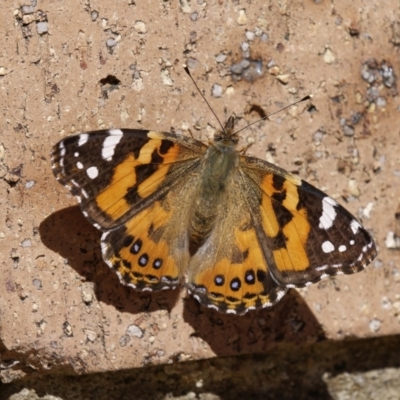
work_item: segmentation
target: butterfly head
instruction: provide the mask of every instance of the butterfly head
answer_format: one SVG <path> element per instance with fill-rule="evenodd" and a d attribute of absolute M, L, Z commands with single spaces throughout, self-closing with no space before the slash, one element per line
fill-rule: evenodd
<path fill-rule="evenodd" d="M 223 130 L 221 131 L 216 132 L 214 136 L 214 142 L 216 146 L 216 147 L 220 148 L 221 147 L 235 147 L 237 144 L 239 140 L 239 136 L 238 136 L 237 132 L 234 131 L 234 118 L 235 117 L 231 116 L 226 123 Z"/>

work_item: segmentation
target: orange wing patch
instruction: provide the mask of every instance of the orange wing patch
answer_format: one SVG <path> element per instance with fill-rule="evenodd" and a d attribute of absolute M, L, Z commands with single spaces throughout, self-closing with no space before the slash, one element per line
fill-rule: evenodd
<path fill-rule="evenodd" d="M 137 156 L 133 153 L 129 153 L 126 158 L 117 165 L 113 172 L 112 182 L 96 197 L 96 203 L 100 210 L 114 220 L 119 219 L 131 209 L 132 204 L 129 200 L 129 192 L 135 191 L 136 198 L 145 198 L 154 193 L 161 185 L 173 162 L 177 160 L 180 150 L 180 146 L 176 144 L 171 145 L 166 151 L 162 151 L 163 139 L 151 139 L 141 148 Z M 145 174 L 141 173 L 140 166 L 144 165 L 148 166 Z M 148 134 L 149 138 L 153 132 L 149 132 Z"/>
<path fill-rule="evenodd" d="M 204 268 L 202 272 L 194 276 L 190 289 L 201 303 L 229 313 L 242 314 L 249 310 L 271 306 L 275 303 L 286 293 L 286 289 L 278 286 L 271 278 L 267 264 L 258 241 L 255 229 L 245 220 L 239 227 L 234 227 L 233 248 L 230 259 L 226 257 L 222 258 L 211 268 Z"/>
<path fill-rule="evenodd" d="M 267 174 L 261 185 L 262 193 L 262 202 L 260 208 L 261 221 L 264 231 L 273 244 L 272 249 L 273 257 L 277 268 L 281 271 L 302 271 L 306 269 L 311 265 L 306 250 L 306 244 L 310 231 L 311 227 L 307 217 L 307 210 L 304 208 L 297 209 L 300 201 L 298 191 L 300 180 L 298 182 L 295 177 L 281 178 L 279 183 L 277 183 L 277 177 L 273 174 Z"/>
<path fill-rule="evenodd" d="M 117 271 L 122 282 L 139 290 L 158 290 L 175 288 L 179 281 L 180 271 L 174 259 L 170 254 L 171 250 L 167 242 L 162 236 L 163 230 L 171 215 L 170 211 L 165 210 L 160 202 L 156 201 L 155 203 L 135 216 L 119 229 L 104 234 L 102 240 L 103 255 L 109 265 Z"/>

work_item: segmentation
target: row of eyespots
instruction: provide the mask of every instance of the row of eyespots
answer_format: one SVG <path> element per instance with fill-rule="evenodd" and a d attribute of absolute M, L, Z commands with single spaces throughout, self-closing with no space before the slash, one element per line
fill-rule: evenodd
<path fill-rule="evenodd" d="M 130 247 L 130 252 L 135 255 L 139 254 L 141 250 L 143 245 L 143 241 L 139 238 L 135 240 L 135 238 L 134 237 L 129 235 L 125 237 L 123 244 L 124 247 Z M 147 253 L 142 253 L 139 257 L 138 264 L 142 267 L 146 267 L 150 260 L 150 259 Z M 164 261 L 160 258 L 155 258 L 151 266 L 155 269 L 160 269 Z"/>
<path fill-rule="evenodd" d="M 244 278 L 244 282 L 249 285 L 252 285 L 256 283 L 256 274 L 258 282 L 263 282 L 265 279 L 265 271 L 261 270 L 257 270 L 257 274 L 252 270 L 246 270 Z M 232 291 L 237 291 L 242 287 L 242 282 L 239 277 L 235 277 L 230 281 L 229 285 Z M 220 274 L 219 274 L 214 277 L 214 282 L 216 286 L 223 286 L 225 283 L 225 276 Z"/>

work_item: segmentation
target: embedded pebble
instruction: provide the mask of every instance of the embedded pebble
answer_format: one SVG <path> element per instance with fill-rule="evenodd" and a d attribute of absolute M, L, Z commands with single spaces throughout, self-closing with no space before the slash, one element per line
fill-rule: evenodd
<path fill-rule="evenodd" d="M 110 48 L 115 47 L 117 45 L 117 41 L 115 39 L 111 38 L 106 41 L 106 46 Z"/>
<path fill-rule="evenodd" d="M 280 70 L 278 66 L 275 65 L 268 69 L 268 71 L 271 75 L 275 76 L 279 75 Z"/>
<path fill-rule="evenodd" d="M 6 69 L 4 67 L 0 67 L 0 76 L 5 76 L 6 74 Z"/>
<path fill-rule="evenodd" d="M 94 10 L 91 13 L 91 18 L 93 22 L 96 21 L 99 15 L 98 11 Z"/>
<path fill-rule="evenodd" d="M 168 86 L 172 86 L 173 84 L 173 82 L 170 76 L 170 73 L 168 69 L 166 68 L 162 70 L 161 71 L 161 79 L 163 84 Z"/>
<path fill-rule="evenodd" d="M 314 133 L 313 138 L 314 142 L 320 143 L 322 141 L 324 134 L 325 133 L 319 130 Z"/>
<path fill-rule="evenodd" d="M 245 80 L 249 82 L 253 82 L 263 76 L 264 74 L 262 61 L 260 60 L 255 60 L 250 63 L 249 67 L 244 70 L 242 74 L 242 78 Z"/>
<path fill-rule="evenodd" d="M 246 33 L 246 39 L 250 41 L 253 41 L 255 37 L 255 36 L 254 32 L 248 31 Z"/>
<path fill-rule="evenodd" d="M 29 189 L 33 187 L 35 183 L 35 181 L 34 180 L 30 180 L 26 182 L 25 187 L 27 189 Z"/>
<path fill-rule="evenodd" d="M 142 21 L 136 21 L 133 26 L 136 31 L 136 32 L 141 33 L 146 33 L 146 24 Z"/>
<path fill-rule="evenodd" d="M 34 12 L 34 8 L 33 6 L 29 6 L 25 5 L 26 6 L 22 6 L 21 10 L 23 14 L 33 14 Z"/>
<path fill-rule="evenodd" d="M 375 332 L 375 333 L 379 331 L 381 326 L 381 321 L 375 318 L 371 320 L 369 324 L 369 328 L 371 332 Z"/>
<path fill-rule="evenodd" d="M 344 136 L 350 137 L 354 136 L 355 133 L 354 128 L 349 125 L 348 126 L 347 124 L 343 126 L 343 132 Z"/>
<path fill-rule="evenodd" d="M 269 36 L 265 33 L 264 32 L 261 36 L 261 41 L 263 42 L 267 42 L 269 38 Z"/>
<path fill-rule="evenodd" d="M 190 56 L 187 60 L 186 64 L 189 69 L 195 69 L 198 64 L 198 61 L 195 59 L 191 57 Z"/>
<path fill-rule="evenodd" d="M 348 183 L 348 189 L 350 194 L 355 197 L 359 197 L 360 195 L 360 191 L 358 187 L 357 182 L 355 179 L 350 179 Z"/>
<path fill-rule="evenodd" d="M 385 239 L 385 244 L 386 248 L 391 249 L 399 249 L 400 247 L 400 237 L 397 237 L 393 231 L 389 231 Z"/>
<path fill-rule="evenodd" d="M 82 291 L 82 299 L 86 305 L 90 304 L 93 300 L 93 296 L 92 294 L 85 291 Z"/>
<path fill-rule="evenodd" d="M 371 102 L 375 101 L 379 96 L 379 90 L 377 87 L 373 86 L 372 86 L 368 88 L 366 92 L 366 96 L 368 101 Z"/>
<path fill-rule="evenodd" d="M 352 124 L 354 125 L 358 124 L 361 120 L 363 116 L 362 113 L 358 112 L 355 112 L 354 114 L 353 112 L 350 119 Z"/>
<path fill-rule="evenodd" d="M 241 61 L 237 63 L 232 65 L 230 68 L 231 72 L 235 74 L 241 74 L 245 68 L 246 68 L 250 65 L 250 61 L 247 59 L 242 59 Z"/>
<path fill-rule="evenodd" d="M 328 48 L 326 48 L 326 49 L 323 56 L 324 62 L 328 64 L 332 64 L 336 59 L 332 51 Z"/>
<path fill-rule="evenodd" d="M 394 85 L 395 81 L 395 76 L 393 70 L 394 69 L 386 64 L 383 64 L 381 67 L 381 74 L 383 78 L 384 84 L 386 87 L 390 88 Z"/>
<path fill-rule="evenodd" d="M 30 247 L 31 247 L 32 243 L 30 239 L 24 239 L 21 243 L 21 247 L 25 248 Z"/>
<path fill-rule="evenodd" d="M 222 53 L 221 53 L 217 55 L 215 59 L 215 60 L 217 63 L 221 63 L 225 61 L 227 59 L 227 55 Z"/>
<path fill-rule="evenodd" d="M 141 328 L 136 325 L 132 324 L 133 325 L 129 325 L 126 331 L 126 334 L 130 337 L 134 337 L 141 338 L 144 336 L 144 332 Z"/>
<path fill-rule="evenodd" d="M 369 202 L 365 208 L 364 208 L 362 212 L 363 216 L 364 217 L 368 219 L 370 219 L 370 215 L 374 205 L 373 202 Z"/>
<path fill-rule="evenodd" d="M 33 279 L 33 281 L 32 282 L 36 289 L 40 290 L 41 288 L 42 290 L 42 281 L 38 279 Z"/>
<path fill-rule="evenodd" d="M 383 309 L 391 309 L 392 305 L 392 303 L 390 299 L 388 299 L 385 295 L 381 300 L 381 304 Z"/>
<path fill-rule="evenodd" d="M 237 19 L 237 23 L 240 25 L 245 25 L 247 22 L 247 18 L 246 13 L 244 9 L 240 9 L 242 10 L 239 10 L 239 15 Z"/>
<path fill-rule="evenodd" d="M 212 87 L 212 96 L 218 98 L 222 96 L 222 87 L 218 84 L 214 84 Z"/>
<path fill-rule="evenodd" d="M 245 52 L 249 50 L 250 46 L 248 42 L 243 42 L 241 45 L 242 52 L 243 51 Z"/>
<path fill-rule="evenodd" d="M 256 27 L 255 26 L 254 31 L 255 36 L 260 37 L 263 33 L 262 29 L 258 27 Z"/>
<path fill-rule="evenodd" d="M 376 105 L 381 108 L 386 106 L 387 102 L 386 104 L 386 99 L 383 97 L 378 97 L 376 101 Z"/>
<path fill-rule="evenodd" d="M 289 74 L 280 74 L 282 75 L 278 75 L 277 78 L 281 83 L 286 85 L 289 81 L 289 76 L 290 78 Z"/>
<path fill-rule="evenodd" d="M 97 336 L 96 332 L 95 332 L 91 330 L 85 329 L 84 331 L 86 335 L 87 340 L 93 343 L 96 340 Z"/>
<path fill-rule="evenodd" d="M 73 336 L 73 331 L 71 325 L 67 321 L 63 323 L 63 330 L 66 336 L 70 337 Z"/>
<path fill-rule="evenodd" d="M 47 22 L 38 22 L 37 25 L 37 31 L 39 35 L 40 35 L 44 34 L 48 32 L 48 26 Z"/>
<path fill-rule="evenodd" d="M 198 19 L 198 12 L 196 11 L 192 13 L 190 17 L 192 21 L 197 21 Z"/>
<path fill-rule="evenodd" d="M 35 20 L 35 16 L 32 14 L 28 14 L 30 15 L 24 15 L 22 19 L 24 25 L 28 25 L 29 24 Z"/>

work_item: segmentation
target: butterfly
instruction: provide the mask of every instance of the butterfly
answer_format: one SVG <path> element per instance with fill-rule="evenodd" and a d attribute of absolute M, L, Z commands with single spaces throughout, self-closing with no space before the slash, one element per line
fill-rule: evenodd
<path fill-rule="evenodd" d="M 122 283 L 141 291 L 155 291 L 175 288 L 185 277 L 188 290 L 202 305 L 227 313 L 243 314 L 248 311 L 272 306 L 282 298 L 290 287 L 303 287 L 327 276 L 355 273 L 365 268 L 377 254 L 373 239 L 352 214 L 323 192 L 280 167 L 260 159 L 244 155 L 237 148 L 239 136 L 234 129 L 234 118 L 230 117 L 223 129 L 217 132 L 209 145 L 182 134 L 148 130 L 122 129 L 98 130 L 64 138 L 52 148 L 52 170 L 57 180 L 71 191 L 79 203 L 81 210 L 91 223 L 102 232 L 101 245 L 104 260 L 118 275 Z"/>

